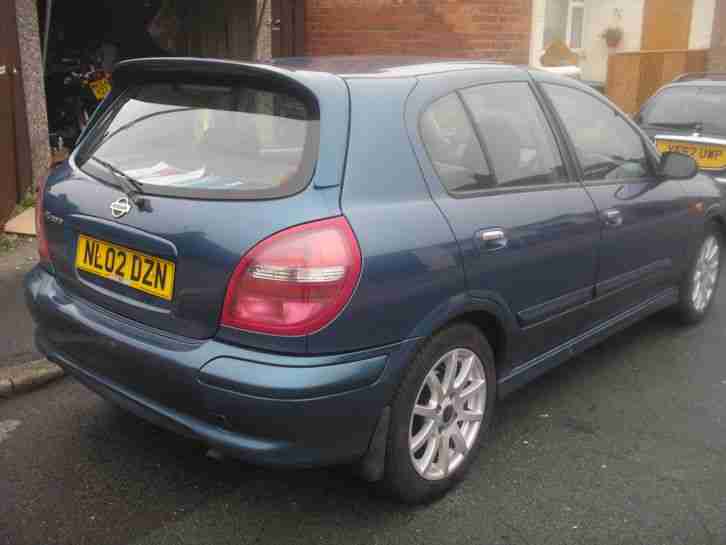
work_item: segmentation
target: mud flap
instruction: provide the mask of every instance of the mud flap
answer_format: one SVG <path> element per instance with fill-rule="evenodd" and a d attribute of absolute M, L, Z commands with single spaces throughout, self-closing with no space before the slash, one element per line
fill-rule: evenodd
<path fill-rule="evenodd" d="M 383 477 L 385 466 L 387 439 L 391 411 L 390 407 L 385 407 L 383 410 L 379 419 L 368 449 L 366 453 L 360 461 L 355 466 L 356 473 L 363 479 L 369 482 L 375 482 L 380 481 Z"/>

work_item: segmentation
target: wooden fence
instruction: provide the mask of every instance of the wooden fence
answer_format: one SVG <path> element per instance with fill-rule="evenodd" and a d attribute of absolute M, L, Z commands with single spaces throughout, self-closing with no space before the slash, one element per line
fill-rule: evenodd
<path fill-rule="evenodd" d="M 706 70 L 707 50 L 654 50 L 619 53 L 609 56 L 606 95 L 628 114 L 637 113 L 644 102 L 654 94 L 659 88 L 675 79 L 679 75 L 689 72 L 702 72 Z"/>

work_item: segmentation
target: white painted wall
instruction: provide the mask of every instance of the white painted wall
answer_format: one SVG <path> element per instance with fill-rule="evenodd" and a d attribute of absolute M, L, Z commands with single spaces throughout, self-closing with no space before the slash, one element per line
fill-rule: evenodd
<path fill-rule="evenodd" d="M 532 0 L 532 23 L 530 45 L 530 65 L 536 67 L 542 66 L 539 60 L 543 53 L 543 46 L 544 26 L 546 6 L 546 0 Z"/>
<path fill-rule="evenodd" d="M 610 26 L 617 26 L 623 29 L 623 40 L 614 52 L 640 50 L 642 42 L 642 27 L 644 6 L 645 0 L 590 0 L 586 2 L 585 45 L 584 55 L 580 63 L 583 73 L 583 79 L 605 82 L 607 73 L 608 56 L 610 52 L 604 40 L 600 36 L 604 30 Z"/>
<path fill-rule="evenodd" d="M 689 49 L 703 49 L 710 48 L 716 7 L 716 0 L 694 0 L 689 42 Z"/>
<path fill-rule="evenodd" d="M 609 51 L 607 45 L 600 36 L 604 30 L 610 26 L 618 26 L 623 29 L 624 39 L 614 52 L 635 51 L 641 49 L 643 15 L 645 0 L 586 0 L 585 27 L 585 42 L 579 65 L 581 69 L 583 79 L 604 82 L 606 78 Z M 694 5 L 690 32 L 689 49 L 701 49 L 710 47 L 717 0 L 694 0 Z M 546 0 L 533 0 L 532 35 L 530 50 L 530 63 L 534 66 L 540 66 L 539 60 L 543 53 L 543 40 L 546 5 Z"/>
<path fill-rule="evenodd" d="M 610 26 L 620 26 L 624 32 L 623 40 L 616 52 L 637 50 L 641 47 L 644 0 L 586 0 L 585 27 L 585 41 L 580 63 L 583 79 L 605 82 L 607 71 L 608 48 L 605 42 L 600 36 L 604 30 Z M 533 0 L 532 35 L 530 50 L 530 63 L 534 66 L 540 66 L 539 60 L 543 53 L 543 39 L 546 4 L 546 0 Z M 695 0 L 699 2 L 713 2 L 716 0 Z"/>

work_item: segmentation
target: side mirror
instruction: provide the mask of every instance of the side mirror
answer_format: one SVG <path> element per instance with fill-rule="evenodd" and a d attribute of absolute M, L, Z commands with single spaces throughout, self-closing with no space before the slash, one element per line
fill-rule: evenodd
<path fill-rule="evenodd" d="M 667 152 L 662 155 L 659 167 L 659 174 L 662 178 L 678 180 L 687 180 L 696 176 L 699 170 L 697 163 L 691 156 L 675 152 Z"/>

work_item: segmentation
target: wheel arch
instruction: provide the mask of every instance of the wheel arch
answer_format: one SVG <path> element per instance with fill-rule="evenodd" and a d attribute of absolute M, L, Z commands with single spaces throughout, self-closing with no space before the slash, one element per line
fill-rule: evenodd
<path fill-rule="evenodd" d="M 488 298 L 473 298 L 466 294 L 461 294 L 450 299 L 437 307 L 422 320 L 418 324 L 411 336 L 427 338 L 456 322 L 467 322 L 477 327 L 487 339 L 492 348 L 495 358 L 495 365 L 499 374 L 512 360 L 513 349 L 520 334 L 520 329 L 513 314 L 506 305 L 495 296 Z"/>
<path fill-rule="evenodd" d="M 715 224 L 721 234 L 722 240 L 726 240 L 726 218 L 720 203 L 716 202 L 710 205 L 705 211 L 703 215 L 703 224 L 694 226 L 692 235 L 687 246 L 686 256 L 682 265 L 681 274 L 686 274 L 692 262 L 696 257 L 699 250 L 704 229 L 708 228 L 709 224 Z"/>
<path fill-rule="evenodd" d="M 499 318 L 487 310 L 473 310 L 457 316 L 452 322 L 467 322 L 472 324 L 483 333 L 490 345 L 494 354 L 495 364 L 497 371 L 507 360 L 508 336 Z"/>
<path fill-rule="evenodd" d="M 726 239 L 726 220 L 723 212 L 720 205 L 716 204 L 709 209 L 706 214 L 705 220 L 706 224 L 711 223 L 715 223 L 718 227 L 721 233 L 722 238 Z"/>

